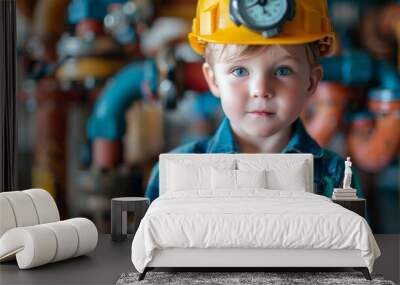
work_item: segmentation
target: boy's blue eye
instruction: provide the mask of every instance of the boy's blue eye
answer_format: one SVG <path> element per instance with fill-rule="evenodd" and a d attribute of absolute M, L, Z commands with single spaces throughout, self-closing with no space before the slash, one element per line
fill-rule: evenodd
<path fill-rule="evenodd" d="M 239 68 L 234 68 L 236 69 L 232 70 L 233 75 L 237 77 L 243 77 L 248 75 L 249 73 L 246 69 L 242 67 L 237 67 Z"/>
<path fill-rule="evenodd" d="M 279 76 L 287 76 L 293 73 L 291 69 L 288 67 L 281 67 L 277 69 L 274 73 L 274 75 Z"/>

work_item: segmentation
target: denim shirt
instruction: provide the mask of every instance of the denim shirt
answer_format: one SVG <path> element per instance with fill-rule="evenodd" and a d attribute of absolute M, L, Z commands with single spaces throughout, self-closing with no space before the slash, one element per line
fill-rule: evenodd
<path fill-rule="evenodd" d="M 314 192 L 328 197 L 332 197 L 333 188 L 341 187 L 345 168 L 344 161 L 340 156 L 333 151 L 321 148 L 315 140 L 311 138 L 305 129 L 299 117 L 292 125 L 292 135 L 289 142 L 281 153 L 309 153 L 313 154 L 314 162 Z M 209 139 L 198 141 L 183 145 L 171 151 L 174 153 L 240 153 L 240 150 L 236 142 L 228 119 L 225 117 L 221 124 L 213 136 Z M 152 201 L 159 196 L 159 166 L 158 163 L 153 167 L 145 194 L 145 196 Z M 363 197 L 358 179 L 353 166 L 352 187 L 357 189 L 357 193 L 358 197 Z"/>

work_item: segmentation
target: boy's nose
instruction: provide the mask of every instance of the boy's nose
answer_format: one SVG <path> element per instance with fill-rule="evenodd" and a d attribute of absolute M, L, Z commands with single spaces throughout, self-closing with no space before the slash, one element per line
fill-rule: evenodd
<path fill-rule="evenodd" d="M 250 90 L 250 96 L 253 97 L 259 97 L 272 98 L 273 94 L 273 91 L 271 87 L 271 82 L 269 82 L 265 79 L 257 79 L 259 80 L 254 80 L 254 82 L 252 82 Z"/>

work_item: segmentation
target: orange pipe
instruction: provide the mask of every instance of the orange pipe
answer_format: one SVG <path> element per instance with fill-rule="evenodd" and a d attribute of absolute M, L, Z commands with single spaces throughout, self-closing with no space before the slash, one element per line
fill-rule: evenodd
<path fill-rule="evenodd" d="M 155 7 L 155 18 L 162 17 L 175 17 L 183 19 L 186 19 L 191 22 L 195 15 L 196 7 L 197 0 L 169 0 L 167 1 L 161 1 L 158 5 L 154 5 Z"/>
<path fill-rule="evenodd" d="M 96 167 L 105 169 L 109 169 L 114 167 L 120 162 L 121 158 L 121 141 L 115 141 L 104 139 L 96 139 L 93 143 L 93 163 Z"/>
<path fill-rule="evenodd" d="M 61 66 L 57 69 L 56 74 L 57 79 L 62 80 L 73 80 L 82 81 L 88 77 L 92 77 L 98 79 L 104 79 L 110 76 L 116 72 L 125 65 L 125 61 L 122 59 L 110 59 L 98 57 L 82 57 L 80 58 L 75 58 L 69 59 Z"/>
<path fill-rule="evenodd" d="M 67 197 L 66 190 L 67 166 L 66 168 L 67 154 L 67 128 L 68 100 L 64 93 L 60 90 L 54 78 L 44 78 L 38 82 L 38 87 L 35 95 L 38 102 L 38 109 L 35 114 L 35 126 L 36 134 L 34 150 L 34 161 L 32 169 L 32 186 L 46 189 L 55 199 L 61 215 L 64 219 L 67 215 L 66 199 Z"/>
<path fill-rule="evenodd" d="M 66 24 L 67 8 L 70 0 L 39 0 L 35 6 L 32 21 L 32 37 L 30 40 L 30 45 L 33 49 L 32 53 L 35 60 L 42 60 L 48 62 L 53 62 L 57 60 L 56 48 L 56 44 L 61 35 L 67 28 Z"/>
<path fill-rule="evenodd" d="M 76 25 L 76 35 L 79 37 L 81 37 L 85 36 L 86 33 L 91 32 L 95 33 L 97 35 L 102 35 L 104 34 L 104 30 L 102 22 L 95 20 L 91 19 L 87 19 L 82 21 Z"/>
<path fill-rule="evenodd" d="M 36 0 L 20 0 L 16 1 L 16 6 L 19 12 L 31 23 L 33 19 L 33 12 L 36 5 L 38 1 Z"/>
<path fill-rule="evenodd" d="M 43 37 L 53 36 L 57 37 L 63 33 L 66 29 L 66 24 L 67 8 L 69 4 L 70 0 L 40 0 L 35 7 L 34 16 L 33 28 L 34 34 Z"/>
<path fill-rule="evenodd" d="M 351 89 L 338 83 L 328 82 L 320 82 L 315 93 L 315 101 L 313 105 L 316 108 L 310 119 L 309 117 L 308 119 L 306 113 L 303 113 L 302 118 L 308 132 L 321 146 L 326 146 L 338 129 L 342 119 L 345 106 L 350 95 Z"/>
<path fill-rule="evenodd" d="M 195 90 L 193 91 L 201 92 L 205 92 L 209 90 L 209 88 L 202 72 L 202 62 L 186 62 L 183 66 L 183 67 L 184 89 Z"/>
<path fill-rule="evenodd" d="M 400 112 L 399 110 L 386 114 L 379 114 L 374 127 L 368 124 L 360 125 L 355 121 L 352 125 L 348 138 L 348 145 L 350 154 L 358 166 L 368 172 L 377 172 L 383 169 L 386 165 L 390 163 L 397 154 L 400 146 Z"/>
<path fill-rule="evenodd" d="M 374 11 L 366 15 L 363 19 L 361 25 L 361 35 L 366 47 L 377 57 L 381 59 L 385 58 L 389 60 L 392 56 L 395 49 L 393 47 L 393 40 L 397 41 L 397 47 L 400 48 L 400 5 L 397 3 L 390 3 L 384 7 L 377 13 Z M 398 67 L 400 70 L 400 50 L 398 53 Z"/>
<path fill-rule="evenodd" d="M 382 15 L 378 22 L 378 27 L 380 34 L 383 33 L 384 37 L 389 38 L 389 43 L 391 38 L 395 38 L 398 52 L 397 57 L 398 68 L 400 72 L 400 13 L 400 4 L 396 3 L 392 3 L 386 6 L 383 10 L 381 15 Z"/>

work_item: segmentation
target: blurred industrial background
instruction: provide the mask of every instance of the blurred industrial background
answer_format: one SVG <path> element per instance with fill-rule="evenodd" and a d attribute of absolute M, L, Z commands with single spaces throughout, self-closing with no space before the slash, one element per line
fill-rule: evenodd
<path fill-rule="evenodd" d="M 223 118 L 219 101 L 210 94 L 201 72 L 202 59 L 193 52 L 187 42 L 187 36 L 196 7 L 196 0 L 17 0 L 18 92 L 17 106 L 18 132 L 18 189 L 44 188 L 54 196 L 63 217 L 87 216 L 95 222 L 100 232 L 110 232 L 110 198 L 122 196 L 143 196 L 150 172 L 159 155 L 183 143 L 210 136 Z M 400 139 L 400 1 L 364 0 L 328 0 L 331 16 L 339 39 L 331 56 L 320 61 L 325 70 L 324 79 L 310 104 L 303 112 L 302 118 L 309 132 L 323 147 L 334 150 L 344 157 L 350 155 L 360 175 L 362 188 L 367 198 L 368 220 L 374 233 L 400 233 L 400 180 L 399 163 Z"/>

